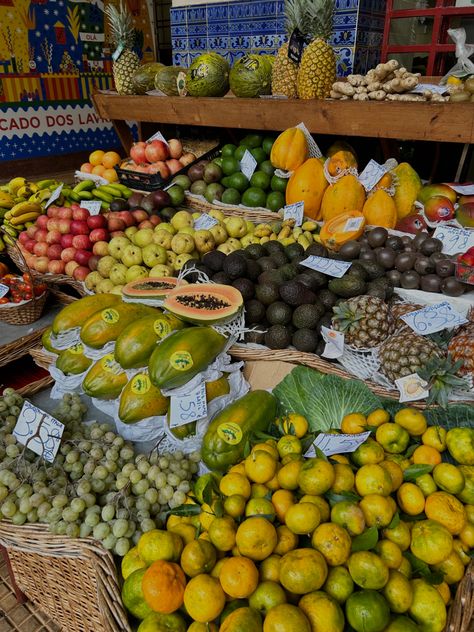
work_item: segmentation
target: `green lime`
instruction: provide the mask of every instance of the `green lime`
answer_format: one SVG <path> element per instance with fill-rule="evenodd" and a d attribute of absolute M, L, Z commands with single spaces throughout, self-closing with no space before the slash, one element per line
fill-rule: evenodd
<path fill-rule="evenodd" d="M 275 168 L 273 166 L 269 160 L 266 160 L 259 165 L 259 170 L 264 172 L 270 176 L 270 177 L 274 175 Z"/>
<path fill-rule="evenodd" d="M 257 187 L 250 187 L 243 193 L 242 198 L 242 205 L 249 207 L 264 207 L 266 203 L 266 193 L 261 189 Z"/>
<path fill-rule="evenodd" d="M 278 191 L 282 193 L 285 193 L 288 181 L 288 179 L 280 177 L 276 175 L 273 175 L 271 179 L 271 187 L 272 191 Z"/>
<path fill-rule="evenodd" d="M 242 160 L 243 156 L 245 153 L 249 148 L 248 147 L 244 145 L 240 145 L 235 151 L 234 154 L 234 158 L 240 162 Z"/>
<path fill-rule="evenodd" d="M 229 176 L 229 186 L 236 189 L 240 192 L 245 191 L 249 185 L 249 181 L 245 175 L 241 172 L 237 172 Z"/>
<path fill-rule="evenodd" d="M 260 147 L 258 147 L 250 149 L 250 153 L 253 155 L 257 162 L 259 164 L 263 162 L 267 159 L 267 155 L 264 150 Z"/>
<path fill-rule="evenodd" d="M 229 176 L 236 172 L 240 171 L 240 166 L 239 161 L 232 156 L 222 158 L 221 167 L 224 174 Z"/>
<path fill-rule="evenodd" d="M 267 155 L 270 155 L 273 144 L 275 140 L 275 138 L 271 137 L 265 137 L 263 140 L 262 147 L 264 151 L 265 151 Z"/>
<path fill-rule="evenodd" d="M 223 194 L 221 200 L 223 203 L 228 204 L 236 205 L 240 204 L 241 198 L 240 192 L 234 188 L 228 188 Z"/>
<path fill-rule="evenodd" d="M 262 145 L 263 139 L 262 135 L 256 134 L 248 134 L 241 142 L 241 144 L 243 144 L 251 148 L 258 148 Z"/>
<path fill-rule="evenodd" d="M 223 146 L 221 151 L 222 157 L 232 157 L 237 147 L 233 144 L 229 143 Z"/>
<path fill-rule="evenodd" d="M 273 211 L 277 211 L 281 209 L 285 204 L 285 198 L 282 192 L 277 191 L 273 191 L 267 195 L 265 207 Z"/>
<path fill-rule="evenodd" d="M 264 190 L 268 189 L 270 185 L 270 176 L 266 173 L 262 171 L 255 171 L 250 180 L 251 187 L 256 187 L 260 188 Z"/>
<path fill-rule="evenodd" d="M 224 187 L 229 188 L 231 187 L 230 178 L 230 176 L 226 176 L 222 178 L 220 182 Z"/>
<path fill-rule="evenodd" d="M 128 576 L 123 585 L 122 592 L 122 600 L 127 610 L 135 617 L 139 619 L 143 619 L 152 612 L 151 608 L 146 602 L 142 590 L 142 580 L 147 568 L 143 568 L 135 571 L 130 575 Z"/>
<path fill-rule="evenodd" d="M 212 162 L 216 164 L 220 167 L 222 167 L 223 158 L 221 157 L 217 157 L 213 159 Z"/>

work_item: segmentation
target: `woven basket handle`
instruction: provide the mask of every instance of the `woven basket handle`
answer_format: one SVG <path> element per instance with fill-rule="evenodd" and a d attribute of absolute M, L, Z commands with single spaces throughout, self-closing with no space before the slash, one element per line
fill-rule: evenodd
<path fill-rule="evenodd" d="M 34 305 L 37 300 L 34 289 L 35 289 L 35 276 L 28 264 L 24 256 L 22 251 L 17 244 L 16 240 L 13 240 L 13 244 L 11 246 L 17 253 L 19 257 L 22 261 L 26 270 L 29 275 L 31 279 L 32 289 L 32 299 Z M 8 235 L 7 231 L 5 230 L 3 226 L 0 226 L 0 230 L 3 234 Z"/>

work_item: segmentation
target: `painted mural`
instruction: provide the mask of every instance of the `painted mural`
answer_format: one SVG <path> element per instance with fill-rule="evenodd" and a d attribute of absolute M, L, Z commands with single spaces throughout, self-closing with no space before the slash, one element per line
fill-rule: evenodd
<path fill-rule="evenodd" d="M 111 50 L 106 26 L 104 22 L 104 2 L 100 0 L 0 0 L 0 162 L 10 160 L 116 146 L 118 142 L 111 125 L 97 116 L 90 102 L 90 96 L 94 89 L 113 89 Z M 146 62 L 154 59 L 153 38 L 146 0 L 125 0 L 133 16 L 136 35 L 136 50 Z"/>

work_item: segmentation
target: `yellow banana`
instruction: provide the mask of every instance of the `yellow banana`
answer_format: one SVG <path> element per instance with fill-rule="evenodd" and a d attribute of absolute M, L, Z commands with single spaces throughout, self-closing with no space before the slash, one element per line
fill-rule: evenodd
<path fill-rule="evenodd" d="M 313 241 L 313 234 L 309 231 L 305 230 L 303 234 L 307 239 L 311 244 Z"/>
<path fill-rule="evenodd" d="M 14 246 L 16 243 L 16 235 L 15 238 L 14 238 L 8 234 L 4 234 L 2 237 L 2 240 L 7 244 L 11 246 Z"/>
<path fill-rule="evenodd" d="M 270 241 L 274 241 L 278 240 L 278 236 L 277 234 L 273 232 L 270 236 Z"/>
<path fill-rule="evenodd" d="M 18 204 L 17 204 L 11 209 L 10 214 L 12 218 L 18 217 L 27 213 L 35 212 L 39 215 L 42 211 L 41 205 L 37 202 L 24 201 Z"/>
<path fill-rule="evenodd" d="M 17 217 L 13 217 L 10 221 L 12 225 L 17 229 L 20 224 L 24 224 L 24 222 L 29 221 L 35 220 L 41 213 L 39 212 L 30 212 L 24 214 Z"/>
<path fill-rule="evenodd" d="M 22 197 L 25 199 L 29 198 L 30 196 L 38 191 L 38 186 L 32 183 L 28 183 L 28 184 L 24 186 L 17 190 L 17 196 Z"/>
<path fill-rule="evenodd" d="M 293 237 L 298 238 L 303 234 L 303 231 L 301 227 L 295 227 L 293 230 Z"/>
<path fill-rule="evenodd" d="M 17 230 L 13 227 L 4 223 L 2 228 L 8 235 L 15 238 L 16 240 L 17 234 Z"/>
<path fill-rule="evenodd" d="M 313 234 L 313 239 L 315 243 L 322 243 L 321 239 L 319 235 L 320 234 Z"/>
<path fill-rule="evenodd" d="M 289 238 L 292 233 L 292 231 L 291 227 L 287 225 L 288 226 L 284 226 L 278 235 L 278 239 L 281 240 L 287 238 Z"/>
<path fill-rule="evenodd" d="M 18 190 L 22 187 L 26 185 L 26 179 L 23 177 L 16 177 L 11 180 L 8 184 L 9 191 L 12 195 L 16 195 Z"/>
<path fill-rule="evenodd" d="M 13 205 L 14 207 L 14 200 L 10 193 L 2 191 L 0 191 L 0 206 L 4 208 L 8 208 L 10 209 Z"/>

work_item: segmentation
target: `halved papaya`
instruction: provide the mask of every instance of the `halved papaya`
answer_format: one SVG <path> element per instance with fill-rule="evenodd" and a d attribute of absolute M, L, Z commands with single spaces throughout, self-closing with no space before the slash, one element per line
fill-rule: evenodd
<path fill-rule="evenodd" d="M 170 292 L 166 298 L 163 305 L 164 309 L 185 321 L 197 324 L 214 324 L 227 322 L 233 319 L 239 312 L 243 305 L 243 297 L 237 289 L 231 286 L 211 283 L 203 284 L 190 284 L 184 287 L 180 287 Z"/>
<path fill-rule="evenodd" d="M 348 211 L 326 221 L 323 225 L 320 232 L 320 238 L 324 246 L 334 251 L 338 251 L 343 244 L 349 241 L 358 239 L 363 233 L 366 220 L 362 212 L 356 211 Z"/>
<path fill-rule="evenodd" d="M 150 277 L 148 278 L 139 278 L 125 285 L 122 289 L 122 294 L 130 298 L 143 299 L 160 299 L 166 297 L 169 292 L 173 290 L 179 285 L 187 285 L 187 282 L 183 279 L 179 280 L 175 277 Z"/>

